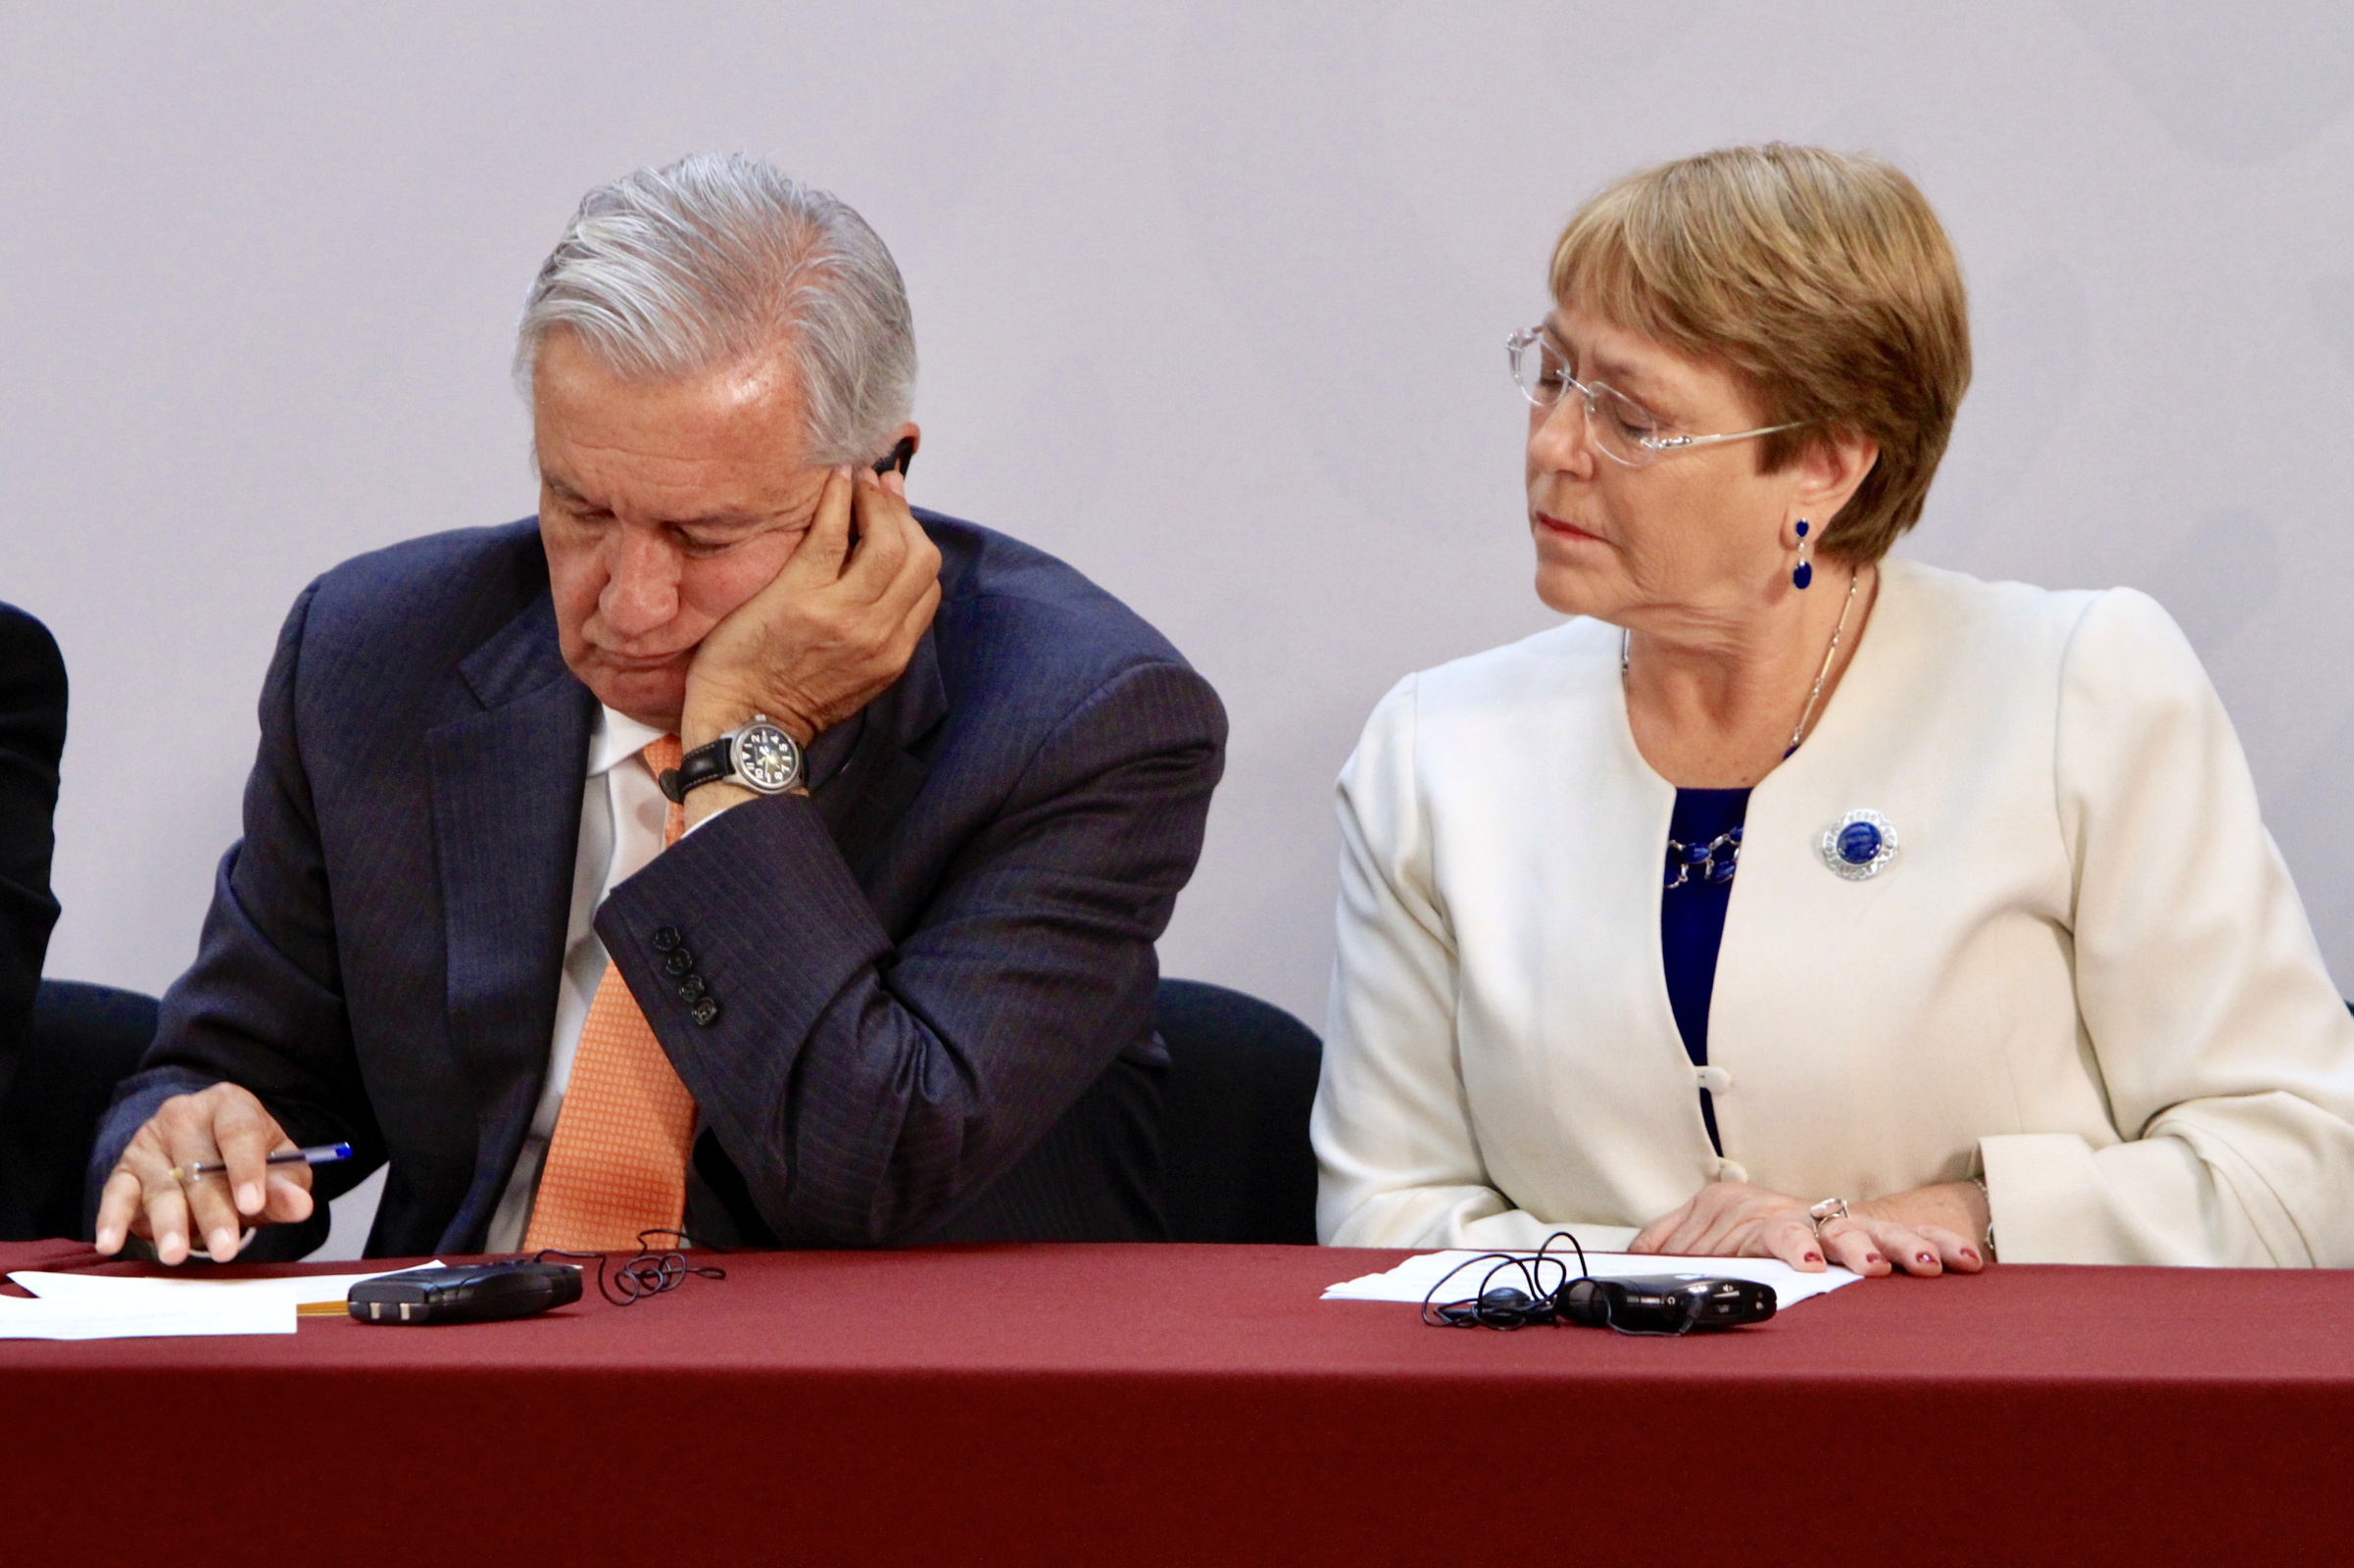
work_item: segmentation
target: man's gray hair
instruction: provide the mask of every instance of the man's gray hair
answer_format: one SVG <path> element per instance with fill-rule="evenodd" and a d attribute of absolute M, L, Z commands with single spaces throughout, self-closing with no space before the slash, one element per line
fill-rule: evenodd
<path fill-rule="evenodd" d="M 807 405 L 808 461 L 820 466 L 863 462 L 881 457 L 910 411 L 917 366 L 910 314 L 901 273 L 884 243 L 855 210 L 832 195 L 792 180 L 768 164 L 743 155 L 702 154 L 657 170 L 641 170 L 589 192 L 536 277 L 519 323 L 514 373 L 528 402 L 537 352 L 552 330 L 567 328 L 598 363 L 625 378 L 675 378 L 720 368 L 781 346 L 792 354 Z"/>

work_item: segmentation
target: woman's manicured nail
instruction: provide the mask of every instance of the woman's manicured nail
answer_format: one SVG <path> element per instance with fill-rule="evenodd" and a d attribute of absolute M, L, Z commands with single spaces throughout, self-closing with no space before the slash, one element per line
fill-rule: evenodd
<path fill-rule="evenodd" d="M 1960 1256 L 1967 1261 L 1974 1263 L 1979 1262 L 1979 1256 L 1975 1250 L 1964 1247 L 1960 1251 Z"/>
<path fill-rule="evenodd" d="M 1822 1259 L 1820 1252 L 1808 1251 L 1804 1256 L 1804 1261 L 1809 1262 L 1820 1262 Z"/>
<path fill-rule="evenodd" d="M 1929 1264 L 1936 1261 L 1934 1254 L 1926 1251 L 1916 1253 L 1916 1260 L 1923 1264 Z"/>
<path fill-rule="evenodd" d="M 1883 1261 L 1882 1256 L 1875 1252 L 1868 1252 L 1865 1259 L 1867 1263 L 1876 1264 Z"/>

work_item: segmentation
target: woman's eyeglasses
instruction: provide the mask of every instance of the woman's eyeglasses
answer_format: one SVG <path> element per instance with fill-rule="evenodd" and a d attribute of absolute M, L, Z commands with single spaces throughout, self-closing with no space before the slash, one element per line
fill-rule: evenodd
<path fill-rule="evenodd" d="M 1691 435 L 1670 433 L 1664 422 L 1632 399 L 1602 383 L 1584 383 L 1571 374 L 1565 358 L 1539 327 L 1517 331 L 1506 340 L 1514 381 L 1531 404 L 1547 411 L 1557 406 L 1565 392 L 1574 390 L 1582 401 L 1588 428 L 1596 450 L 1622 465 L 1640 468 L 1678 452 L 1706 445 L 1750 439 L 1798 427 L 1794 422 L 1725 434 Z"/>

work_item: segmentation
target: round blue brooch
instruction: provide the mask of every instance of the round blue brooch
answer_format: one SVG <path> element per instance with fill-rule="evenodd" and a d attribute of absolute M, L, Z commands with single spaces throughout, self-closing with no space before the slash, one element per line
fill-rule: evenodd
<path fill-rule="evenodd" d="M 1857 808 L 1848 812 L 1821 836 L 1820 852 L 1827 866 L 1845 880 L 1862 881 L 1875 877 L 1896 858 L 1900 846 L 1893 825 L 1878 811 Z"/>

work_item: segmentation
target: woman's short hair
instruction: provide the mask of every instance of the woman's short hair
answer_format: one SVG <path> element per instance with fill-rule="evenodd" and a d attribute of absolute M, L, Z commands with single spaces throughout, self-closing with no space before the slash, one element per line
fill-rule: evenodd
<path fill-rule="evenodd" d="M 1831 431 L 1866 436 L 1879 445 L 1878 465 L 1819 537 L 1824 552 L 1858 561 L 1878 560 L 1919 518 L 1971 374 L 1966 293 L 1948 238 L 1925 198 L 1904 172 L 1877 159 L 1778 143 L 1714 151 L 1628 175 L 1596 195 L 1570 220 L 1553 253 L 1549 280 L 1554 297 L 1690 356 L 1728 366 L 1750 386 L 1764 424 L 1796 423 L 1801 427 L 1760 439 L 1760 471 L 1779 470 Z"/>

